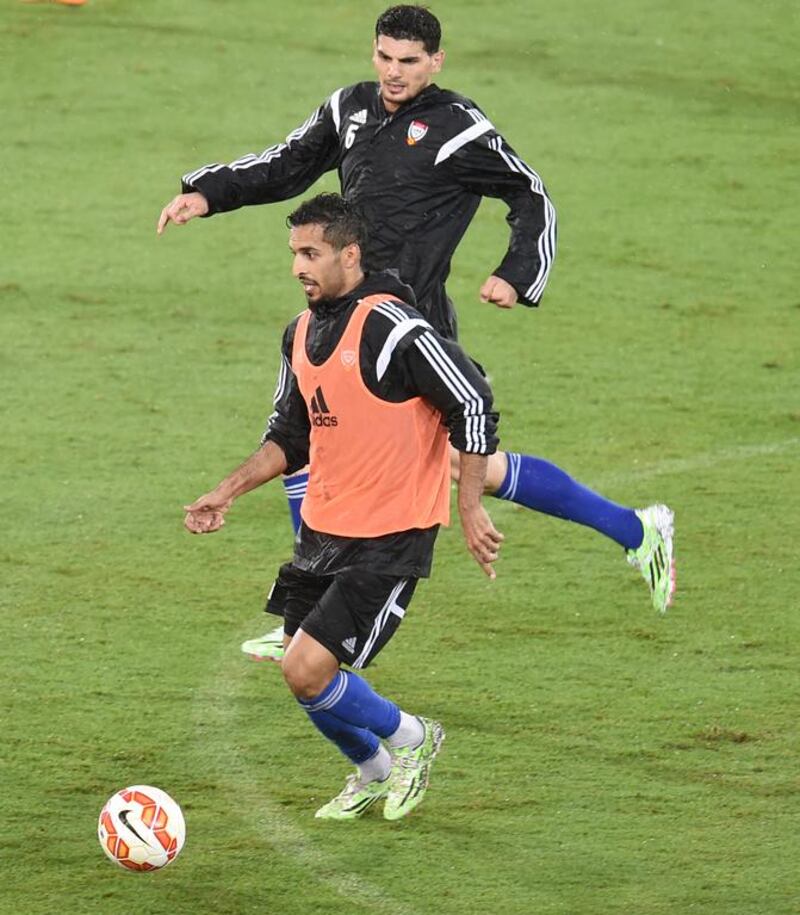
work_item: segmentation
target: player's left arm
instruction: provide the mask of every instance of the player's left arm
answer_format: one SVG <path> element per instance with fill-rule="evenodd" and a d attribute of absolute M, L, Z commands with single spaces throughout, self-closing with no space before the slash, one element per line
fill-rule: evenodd
<path fill-rule="evenodd" d="M 441 413 L 449 432 L 450 442 L 459 452 L 460 463 L 458 508 L 467 548 L 488 577 L 495 578 L 493 565 L 504 536 L 496 530 L 482 503 L 488 456 L 498 448 L 497 427 L 499 418 L 493 407 L 492 391 L 484 375 L 456 343 L 439 335 L 415 309 L 398 302 L 389 302 L 376 306 L 365 327 L 365 335 L 371 348 L 373 372 L 365 377 L 368 386 L 377 396 L 396 402 L 413 397 L 422 397 Z"/>
<path fill-rule="evenodd" d="M 496 578 L 493 564 L 497 559 L 503 536 L 495 527 L 482 502 L 488 459 L 498 446 L 497 429 L 499 416 L 493 409 L 493 395 L 487 379 L 456 342 L 444 338 L 431 328 L 419 332 L 403 354 L 405 369 L 410 384 L 419 394 L 441 412 L 449 431 L 450 442 L 459 453 L 458 510 L 467 549 L 489 578 Z"/>
<path fill-rule="evenodd" d="M 461 524 L 468 550 L 490 579 L 496 579 L 496 574 L 492 564 L 498 559 L 500 547 L 504 537 L 495 527 L 480 498 L 483 494 L 488 460 L 485 455 L 471 454 L 461 451 L 459 455 L 460 464 L 458 486 L 458 507 Z"/>
<path fill-rule="evenodd" d="M 442 169 L 463 188 L 476 195 L 503 199 L 508 207 L 507 222 L 510 228 L 510 240 L 505 256 L 480 289 L 482 301 L 492 302 L 501 307 L 510 307 L 517 303 L 534 306 L 541 300 L 555 256 L 557 227 L 555 209 L 540 176 L 513 150 L 484 117 L 472 124 L 469 140 L 445 153 L 436 167 Z"/>

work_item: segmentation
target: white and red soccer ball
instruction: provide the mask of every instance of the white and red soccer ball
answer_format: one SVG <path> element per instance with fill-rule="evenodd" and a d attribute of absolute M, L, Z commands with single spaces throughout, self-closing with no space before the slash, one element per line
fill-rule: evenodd
<path fill-rule="evenodd" d="M 185 821 L 180 807 L 164 790 L 146 785 L 135 785 L 118 791 L 110 798 L 101 811 L 98 824 L 98 837 L 105 854 L 120 867 L 135 871 L 152 871 L 166 866 L 180 853 L 185 841 Z"/>

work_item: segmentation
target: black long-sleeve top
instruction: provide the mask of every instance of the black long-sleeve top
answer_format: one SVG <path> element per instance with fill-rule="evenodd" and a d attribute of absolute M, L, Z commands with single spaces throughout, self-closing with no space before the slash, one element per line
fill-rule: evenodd
<path fill-rule="evenodd" d="M 436 330 L 450 339 L 456 337 L 456 317 L 445 291 L 452 256 L 484 196 L 502 198 L 509 207 L 510 243 L 494 274 L 513 285 L 522 304 L 539 304 L 556 253 L 556 214 L 540 176 L 517 155 L 473 101 L 432 84 L 391 115 L 385 110 L 377 82 L 363 82 L 338 90 L 280 144 L 225 165 L 214 163 L 183 176 L 183 190 L 202 192 L 210 206 L 209 215 L 242 207 L 292 198 L 309 188 L 323 173 L 337 168 L 344 197 L 360 206 L 371 229 L 363 257 L 366 270 L 394 269 L 414 289 L 419 309 Z"/>

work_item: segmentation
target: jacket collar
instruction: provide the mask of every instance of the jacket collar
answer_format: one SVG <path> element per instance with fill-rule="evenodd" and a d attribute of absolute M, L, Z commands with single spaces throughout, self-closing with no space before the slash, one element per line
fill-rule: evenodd
<path fill-rule="evenodd" d="M 333 300 L 322 302 L 310 309 L 318 317 L 332 317 L 346 310 L 357 301 L 368 296 L 379 294 L 391 295 L 412 306 L 416 306 L 416 301 L 412 288 L 400 280 L 399 275 L 393 270 L 386 270 L 367 274 L 358 286 L 343 296 Z"/>
<path fill-rule="evenodd" d="M 380 94 L 380 86 L 376 82 L 376 99 L 378 110 L 383 117 L 389 120 L 393 120 L 432 101 L 432 100 L 443 91 L 433 82 L 412 99 L 402 105 L 393 113 L 389 114 L 384 105 L 382 97 Z"/>

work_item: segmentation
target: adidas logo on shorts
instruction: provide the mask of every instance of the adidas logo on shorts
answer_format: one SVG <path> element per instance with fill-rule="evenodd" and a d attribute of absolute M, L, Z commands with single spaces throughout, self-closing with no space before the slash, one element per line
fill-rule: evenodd
<path fill-rule="evenodd" d="M 353 654 L 355 653 L 356 641 L 356 637 L 352 637 L 342 641 L 342 645 L 348 653 Z"/>

